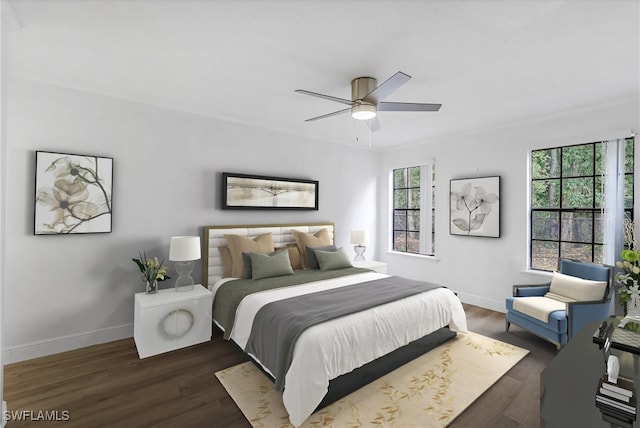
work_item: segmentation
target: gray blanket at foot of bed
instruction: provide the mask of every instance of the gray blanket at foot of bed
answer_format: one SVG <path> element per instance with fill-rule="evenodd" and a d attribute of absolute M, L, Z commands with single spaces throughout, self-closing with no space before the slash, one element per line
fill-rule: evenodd
<path fill-rule="evenodd" d="M 269 369 L 275 377 L 275 390 L 283 390 L 286 373 L 290 365 L 296 340 L 305 329 L 326 321 L 441 287 L 435 284 L 393 276 L 385 278 L 294 297 L 272 302 L 265 305 L 258 311 L 254 319 L 251 332 L 245 351 L 257 357 L 263 365 Z"/>

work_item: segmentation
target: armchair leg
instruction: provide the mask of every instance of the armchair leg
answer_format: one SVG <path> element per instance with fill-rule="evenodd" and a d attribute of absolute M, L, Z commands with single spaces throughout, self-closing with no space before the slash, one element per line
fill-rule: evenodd
<path fill-rule="evenodd" d="M 505 319 L 505 332 L 507 332 L 508 334 L 510 326 L 510 322 L 509 321 Z"/>

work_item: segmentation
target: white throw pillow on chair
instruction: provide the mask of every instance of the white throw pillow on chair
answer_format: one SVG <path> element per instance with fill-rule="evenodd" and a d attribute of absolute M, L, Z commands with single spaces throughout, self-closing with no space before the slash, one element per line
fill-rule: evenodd
<path fill-rule="evenodd" d="M 564 274 L 554 271 L 549 291 L 553 295 L 559 295 L 575 301 L 594 301 L 604 299 L 604 295 L 607 284 L 607 281 L 600 281 L 588 280 L 577 277 Z"/>

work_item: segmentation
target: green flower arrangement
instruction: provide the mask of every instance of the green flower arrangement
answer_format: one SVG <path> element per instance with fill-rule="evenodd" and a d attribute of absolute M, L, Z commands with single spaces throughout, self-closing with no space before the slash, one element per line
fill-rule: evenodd
<path fill-rule="evenodd" d="M 139 259 L 132 258 L 142 273 L 143 281 L 150 283 L 157 281 L 164 281 L 171 278 L 167 274 L 167 267 L 163 266 L 164 258 L 160 262 L 157 257 L 149 258 L 146 257 L 146 253 L 142 252 Z"/>
<path fill-rule="evenodd" d="M 639 284 L 640 278 L 640 252 L 633 248 L 638 248 L 634 233 L 635 227 L 633 222 L 627 219 L 624 222 L 623 228 L 624 232 L 625 242 L 629 249 L 623 250 L 620 255 L 622 260 L 616 262 L 616 265 L 621 271 L 616 274 L 615 279 L 616 283 L 621 287 L 618 290 L 621 305 L 626 306 L 628 310 L 632 307 L 636 312 L 640 310 L 640 288 Z"/>
<path fill-rule="evenodd" d="M 640 296 L 638 280 L 640 280 L 640 252 L 633 250 L 623 250 L 621 253 L 622 260 L 617 262 L 616 266 L 622 270 L 615 277 L 616 281 L 620 286 L 618 292 L 620 296 L 620 301 L 622 305 L 626 305 L 626 303 L 633 299 L 638 299 Z"/>

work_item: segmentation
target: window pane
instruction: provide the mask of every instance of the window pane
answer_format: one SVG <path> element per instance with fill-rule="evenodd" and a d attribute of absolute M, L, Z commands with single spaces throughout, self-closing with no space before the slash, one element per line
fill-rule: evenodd
<path fill-rule="evenodd" d="M 403 232 L 394 232 L 394 237 L 393 250 L 398 251 L 406 252 L 407 247 L 406 246 L 406 234 Z"/>
<path fill-rule="evenodd" d="M 407 213 L 407 230 L 412 231 L 419 231 L 420 229 L 420 211 L 418 210 L 409 210 Z"/>
<path fill-rule="evenodd" d="M 556 148 L 554 149 L 544 150 L 540 150 L 532 152 L 532 179 L 551 178 L 555 178 L 560 176 L 559 160 L 560 158 L 560 150 Z"/>
<path fill-rule="evenodd" d="M 624 196 L 625 203 L 624 208 L 633 208 L 633 199 L 634 201 L 633 192 L 634 187 L 633 184 L 633 175 L 625 175 Z"/>
<path fill-rule="evenodd" d="M 420 189 L 418 188 L 411 188 L 409 189 L 408 190 L 408 208 L 411 209 L 420 209 Z"/>
<path fill-rule="evenodd" d="M 420 187 L 420 177 L 421 167 L 412 167 L 408 169 L 409 171 L 409 187 Z"/>
<path fill-rule="evenodd" d="M 605 145 L 602 143 L 596 143 L 595 146 L 596 155 L 595 166 L 595 174 L 597 175 L 601 175 L 603 174 L 605 170 L 604 161 L 604 157 Z"/>
<path fill-rule="evenodd" d="M 557 270 L 558 266 L 559 248 L 557 242 L 533 241 L 531 251 L 531 269 L 537 269 L 551 271 Z"/>
<path fill-rule="evenodd" d="M 560 208 L 560 180 L 555 179 L 553 180 L 548 180 L 534 181 L 532 184 L 532 208 Z"/>
<path fill-rule="evenodd" d="M 575 212 L 563 212 L 561 216 L 561 227 L 562 231 L 561 236 L 561 241 L 584 242 L 591 243 L 593 235 L 592 230 L 593 224 L 592 213 L 590 212 L 579 211 Z"/>
<path fill-rule="evenodd" d="M 406 177 L 407 171 L 406 167 L 401 169 L 397 169 L 393 171 L 394 181 L 394 188 L 403 188 L 407 187 L 407 179 Z"/>
<path fill-rule="evenodd" d="M 598 176 L 596 177 L 595 178 L 595 199 L 594 204 L 595 202 L 595 208 L 603 208 L 605 205 L 605 200 L 603 192 L 603 182 L 602 177 Z"/>
<path fill-rule="evenodd" d="M 632 138 L 626 140 L 625 145 L 625 173 L 633 173 L 634 169 L 634 139 Z"/>
<path fill-rule="evenodd" d="M 420 251 L 420 239 L 419 232 L 408 232 L 407 235 L 407 252 L 415 253 L 419 253 Z"/>
<path fill-rule="evenodd" d="M 594 212 L 594 238 L 593 243 L 604 244 L 604 223 L 603 214 L 600 212 Z"/>
<path fill-rule="evenodd" d="M 398 210 L 394 211 L 394 230 L 396 230 L 403 231 L 407 229 L 407 212 L 403 210 Z"/>
<path fill-rule="evenodd" d="M 594 204 L 593 184 L 595 180 L 591 177 L 587 178 L 575 178 L 562 180 L 562 208 L 593 208 Z"/>
<path fill-rule="evenodd" d="M 566 243 L 562 242 L 561 245 L 560 258 L 566 258 L 580 261 L 591 262 L 592 260 L 592 244 L 584 244 Z"/>
<path fill-rule="evenodd" d="M 588 144 L 584 145 L 564 147 L 562 150 L 562 177 L 574 177 L 594 174 L 594 165 L 593 152 L 594 148 L 593 144 Z"/>
<path fill-rule="evenodd" d="M 559 212 L 541 211 L 534 211 L 532 215 L 532 239 L 555 240 L 559 240 Z"/>
<path fill-rule="evenodd" d="M 603 264 L 603 245 L 594 245 L 594 258 L 593 262 L 596 263 Z"/>
<path fill-rule="evenodd" d="M 405 189 L 394 190 L 394 209 L 403 209 L 407 208 L 407 190 Z"/>

